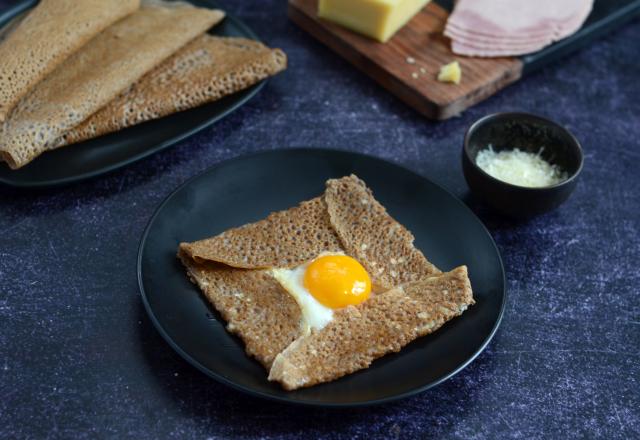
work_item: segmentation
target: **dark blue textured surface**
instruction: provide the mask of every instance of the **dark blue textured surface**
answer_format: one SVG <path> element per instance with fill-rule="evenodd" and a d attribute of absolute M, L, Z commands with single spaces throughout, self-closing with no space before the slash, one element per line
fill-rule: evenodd
<path fill-rule="evenodd" d="M 381 436 L 393 438 L 558 438 L 566 434 L 578 437 L 635 438 L 640 437 L 640 310 L 638 259 L 640 252 L 640 179 L 638 172 L 640 125 L 640 24 L 637 20 L 564 61 L 544 69 L 454 119 L 436 124 L 425 120 L 287 21 L 284 0 L 225 2 L 230 10 L 254 28 L 270 45 L 282 47 L 290 57 L 290 70 L 271 81 L 257 98 L 230 117 L 173 148 L 116 173 L 81 184 L 49 191 L 20 192 L 0 187 L 0 438 L 125 438 L 296 438 L 303 434 L 326 439 Z M 165 344 L 146 317 L 139 298 L 135 274 L 137 243 L 146 223 L 159 202 L 183 180 L 223 160 L 257 150 L 311 145 L 360 151 L 406 165 L 440 183 L 468 202 L 487 224 L 503 255 L 508 280 L 509 298 L 502 326 L 486 351 L 457 377 L 419 396 L 385 406 L 342 411 L 295 408 L 254 399 L 212 381 L 185 363 Z M 523 224 L 500 218 L 470 197 L 459 166 L 463 130 L 474 120 L 489 112 L 519 110 L 541 113 L 569 127 L 583 143 L 586 161 L 580 184 L 571 199 L 557 211 Z"/>

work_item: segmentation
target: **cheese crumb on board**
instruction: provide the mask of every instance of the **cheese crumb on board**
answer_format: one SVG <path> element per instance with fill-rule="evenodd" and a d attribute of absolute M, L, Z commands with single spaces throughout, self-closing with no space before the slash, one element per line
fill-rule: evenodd
<path fill-rule="evenodd" d="M 490 144 L 489 147 L 480 151 L 476 158 L 476 164 L 484 171 L 493 177 L 507 183 L 519 186 L 534 188 L 549 186 L 562 182 L 568 178 L 567 173 L 562 171 L 558 166 L 550 164 L 541 157 L 542 149 L 536 154 L 523 151 L 517 149 L 495 152 Z"/>
<path fill-rule="evenodd" d="M 459 84 L 462 76 L 462 71 L 458 61 L 454 61 L 441 67 L 437 79 L 441 82 L 448 82 L 452 83 Z"/>

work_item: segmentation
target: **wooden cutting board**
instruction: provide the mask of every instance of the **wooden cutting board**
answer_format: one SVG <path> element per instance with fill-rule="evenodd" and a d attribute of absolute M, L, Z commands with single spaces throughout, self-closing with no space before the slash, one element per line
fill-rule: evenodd
<path fill-rule="evenodd" d="M 520 58 L 497 58 L 487 59 L 457 56 L 451 52 L 448 38 L 442 35 L 449 13 L 445 8 L 432 1 L 389 41 L 383 44 L 360 35 L 325 20 L 319 19 L 316 15 L 318 0 L 289 0 L 288 10 L 290 19 L 367 74 L 392 93 L 424 115 L 433 119 L 446 119 L 459 113 L 490 96 L 527 73 L 565 55 L 635 16 L 640 10 L 640 0 L 596 0 L 592 13 L 582 29 L 574 35 L 539 52 Z M 438 82 L 436 78 L 441 66 L 454 60 L 459 60 L 463 73 L 462 82 L 458 85 Z M 450 7 L 451 2 L 439 1 Z"/>
<path fill-rule="evenodd" d="M 302 28 L 345 58 L 403 101 L 427 117 L 435 119 L 446 119 L 459 113 L 520 78 L 523 65 L 522 61 L 516 58 L 479 59 L 454 56 L 449 47 L 449 40 L 442 34 L 448 15 L 445 9 L 431 2 L 386 43 L 380 43 L 350 31 L 340 26 L 318 18 L 316 13 L 318 0 L 289 0 L 289 17 Z M 441 66 L 455 60 L 459 60 L 464 76 L 459 85 L 439 82 L 436 78 Z"/>

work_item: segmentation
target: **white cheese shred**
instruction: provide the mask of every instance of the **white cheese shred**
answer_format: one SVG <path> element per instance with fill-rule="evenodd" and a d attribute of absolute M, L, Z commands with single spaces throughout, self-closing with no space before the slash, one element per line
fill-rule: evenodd
<path fill-rule="evenodd" d="M 567 173 L 562 171 L 558 166 L 550 164 L 541 157 L 543 148 L 536 154 L 523 151 L 517 149 L 495 152 L 490 144 L 489 147 L 480 151 L 476 158 L 477 165 L 484 171 L 493 177 L 500 180 L 514 185 L 533 188 L 551 186 L 566 180 L 568 177 Z"/>

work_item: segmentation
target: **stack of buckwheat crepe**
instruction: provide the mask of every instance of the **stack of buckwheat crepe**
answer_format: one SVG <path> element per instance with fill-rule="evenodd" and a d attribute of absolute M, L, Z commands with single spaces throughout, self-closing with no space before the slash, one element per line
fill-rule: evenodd
<path fill-rule="evenodd" d="M 286 68 L 286 57 L 283 52 L 246 39 L 218 37 L 205 33 L 224 19 L 224 11 L 196 7 L 179 1 L 144 0 L 43 0 L 26 15 L 0 31 L 0 72 L 0 156 L 13 170 L 22 167 L 46 151 L 75 143 L 210 102 L 248 87 Z"/>

